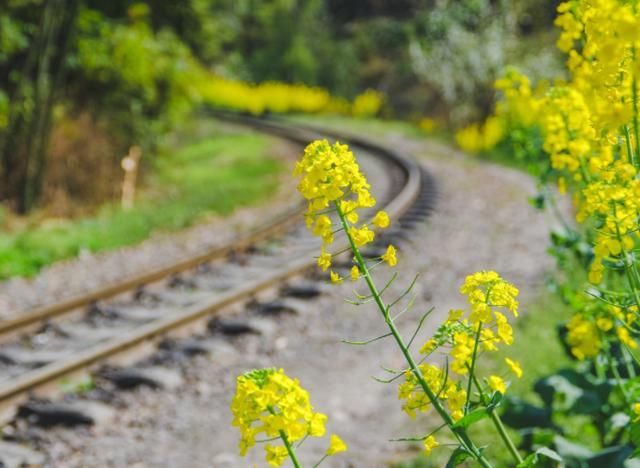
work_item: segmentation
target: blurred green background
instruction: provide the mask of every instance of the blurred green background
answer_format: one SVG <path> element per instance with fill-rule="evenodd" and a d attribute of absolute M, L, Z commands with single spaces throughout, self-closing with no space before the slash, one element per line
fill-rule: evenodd
<path fill-rule="evenodd" d="M 310 105 L 298 103 L 299 110 L 408 120 L 446 131 L 485 117 L 491 111 L 494 94 L 493 83 L 508 64 L 515 64 L 534 79 L 561 76 L 562 66 L 553 46 L 556 0 L 237 0 L 131 1 L 119 0 L 0 0 L 0 267 L 0 275 L 29 274 L 53 260 L 73 255 L 82 249 L 99 250 L 120 243 L 78 238 L 74 221 L 102 218 L 119 201 L 122 176 L 121 160 L 134 145 L 143 149 L 138 183 L 154 192 L 162 191 L 152 184 L 186 186 L 186 181 L 166 177 L 167 161 L 157 161 L 161 154 L 178 153 L 181 148 L 202 143 L 202 136 L 187 130 L 204 117 L 196 111 L 224 102 L 243 99 L 237 110 L 250 110 L 254 83 L 274 82 L 311 87 Z M 44 219 L 56 218 L 56 232 L 64 231 L 64 248 L 30 244 L 25 238 L 51 239 L 50 230 L 40 231 Z M 148 224 L 141 232 L 187 224 L 197 217 L 197 212 L 174 221 Z M 253 109 L 253 113 L 296 110 L 297 94 L 292 94 L 289 105 Z M 251 203 L 272 193 L 274 182 L 267 178 L 263 190 L 237 204 Z M 277 164 L 267 148 L 260 156 L 274 164 L 263 164 L 265 177 L 272 177 Z M 239 161 L 255 148 L 240 141 Z M 15 254 L 21 249 L 37 259 L 16 267 L 24 256 Z M 332 97 L 326 104 L 315 105 L 313 100 L 326 99 L 315 87 Z M 262 90 L 262 98 L 273 99 L 274 87 Z M 181 204 L 185 206 L 194 196 L 184 192 Z M 214 145 L 208 154 L 214 159 L 221 151 Z M 233 193 L 224 212 L 235 206 Z M 236 82 L 251 88 L 237 90 Z M 123 237 L 139 240 L 142 234 Z M 214 205 L 202 210 L 219 211 Z"/>

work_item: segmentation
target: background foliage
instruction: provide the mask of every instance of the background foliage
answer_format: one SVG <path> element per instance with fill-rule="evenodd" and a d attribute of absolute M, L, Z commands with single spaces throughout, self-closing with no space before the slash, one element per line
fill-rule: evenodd
<path fill-rule="evenodd" d="M 96 188 L 87 175 L 98 170 L 116 180 L 120 159 L 132 144 L 141 145 L 146 154 L 202 100 L 229 107 L 229 96 L 239 91 L 220 85 L 230 81 L 261 83 L 271 81 L 325 88 L 333 97 L 328 105 L 282 106 L 287 111 L 314 111 L 351 112 L 348 102 L 370 87 L 386 95 L 384 111 L 387 115 L 419 117 L 428 113 L 448 125 L 482 117 L 489 112 L 493 92 L 491 84 L 506 62 L 515 58 L 540 74 L 552 74 L 555 58 L 541 55 L 540 48 L 522 47 L 527 40 L 546 40 L 555 9 L 555 0 L 518 2 L 516 7 L 503 0 L 404 0 L 400 1 L 274 0 L 187 0 L 177 3 L 164 0 L 129 1 L 63 0 L 0 0 L 0 198 L 20 213 L 64 197 L 72 202 L 110 200 L 117 192 L 115 185 Z M 381 104 L 363 98 L 352 108 L 355 115 L 377 112 Z M 278 110 L 278 106 L 262 105 L 259 112 Z M 278 91 L 271 88 L 261 94 L 273 97 Z"/>

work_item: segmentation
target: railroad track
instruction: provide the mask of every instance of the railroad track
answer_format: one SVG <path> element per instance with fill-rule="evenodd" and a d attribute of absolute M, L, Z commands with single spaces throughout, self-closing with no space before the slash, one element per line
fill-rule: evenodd
<path fill-rule="evenodd" d="M 265 291 L 270 291 L 313 267 L 318 248 L 316 239 L 307 232 L 302 221 L 302 208 L 284 213 L 264 226 L 231 244 L 183 261 L 118 282 L 54 304 L 49 304 L 0 322 L 0 423 L 12 419 L 18 408 L 30 399 L 59 392 L 60 382 L 71 377 L 99 372 L 102 366 L 129 364 L 156 349 L 159 342 L 168 336 L 185 336 L 204 329 L 233 333 L 242 325 L 221 318 L 232 311 L 234 305 L 245 303 Z M 379 236 L 380 241 L 399 243 L 408 237 L 407 232 L 429 213 L 434 196 L 432 180 L 410 157 L 358 137 L 309 128 L 293 127 L 272 121 L 225 115 L 226 119 L 302 144 L 321 137 L 334 138 L 349 142 L 357 154 L 364 172 L 371 179 L 380 208 L 384 207 L 395 222 L 393 227 Z M 304 294 L 304 290 L 288 289 L 289 294 Z M 335 250 L 344 250 L 345 245 L 335 244 Z M 370 251 L 375 256 L 376 244 Z"/>

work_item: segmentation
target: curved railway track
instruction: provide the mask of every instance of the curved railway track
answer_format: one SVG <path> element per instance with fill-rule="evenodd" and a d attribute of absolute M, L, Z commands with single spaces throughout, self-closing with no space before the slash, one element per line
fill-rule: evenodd
<path fill-rule="evenodd" d="M 0 422 L 13 418 L 17 408 L 31 397 L 56 393 L 61 380 L 74 375 L 92 373 L 102 365 L 129 363 L 153 351 L 160 340 L 167 336 L 189 334 L 206 326 L 208 320 L 232 312 L 232 305 L 244 303 L 264 291 L 272 290 L 287 280 L 308 270 L 315 265 L 317 241 L 307 233 L 302 220 L 302 207 L 281 215 L 264 226 L 233 243 L 171 265 L 111 284 L 75 297 L 17 314 L 12 318 L 0 322 Z M 384 207 L 395 222 L 393 227 L 379 236 L 380 240 L 398 242 L 407 237 L 406 232 L 429 213 L 434 193 L 432 180 L 410 157 L 361 138 L 337 132 L 290 126 L 272 121 L 225 115 L 226 119 L 302 144 L 321 137 L 334 138 L 349 142 L 357 154 L 364 170 L 377 188 L 378 208 Z M 335 245 L 337 251 L 347 248 L 346 241 Z"/>

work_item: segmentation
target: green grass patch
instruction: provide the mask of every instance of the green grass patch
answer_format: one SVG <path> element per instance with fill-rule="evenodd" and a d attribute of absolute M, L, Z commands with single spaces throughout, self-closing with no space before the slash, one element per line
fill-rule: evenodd
<path fill-rule="evenodd" d="M 236 208 L 260 202 L 274 193 L 278 184 L 278 176 L 284 168 L 282 163 L 273 156 L 273 142 L 266 136 L 239 132 L 228 126 L 209 120 L 193 125 L 172 137 L 168 147 L 154 158 L 134 208 L 125 212 L 116 204 L 101 206 L 94 216 L 80 219 L 47 222 L 10 232 L 0 232 L 0 278 L 33 275 L 43 267 L 56 261 L 78 255 L 82 250 L 97 252 L 137 243 L 147 238 L 155 231 L 174 231 L 188 226 L 211 215 L 228 215 Z"/>

